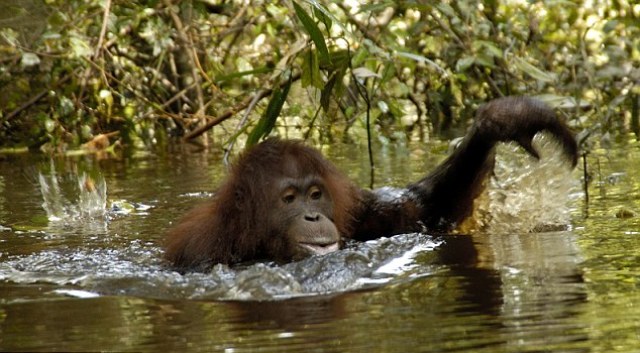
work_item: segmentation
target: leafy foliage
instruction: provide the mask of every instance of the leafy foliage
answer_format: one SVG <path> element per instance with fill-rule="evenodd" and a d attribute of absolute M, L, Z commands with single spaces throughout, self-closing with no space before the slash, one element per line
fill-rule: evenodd
<path fill-rule="evenodd" d="M 369 136 L 385 141 L 450 136 L 464 128 L 479 104 L 503 95 L 537 95 L 557 106 L 584 136 L 623 136 L 630 131 L 640 134 L 640 6 L 629 0 L 594 0 L 589 7 L 566 1 L 529 2 L 452 0 L 441 2 L 392 1 L 352 2 L 321 0 L 275 1 L 253 0 L 213 0 L 118 2 L 107 0 L 5 0 L 0 5 L 0 146 L 25 146 L 61 152 L 106 136 L 129 145 L 151 145 L 167 141 L 171 135 L 205 142 L 212 136 L 221 136 L 223 141 L 242 140 L 251 144 L 270 134 L 286 134 L 329 141 L 336 138 L 351 140 Z"/>

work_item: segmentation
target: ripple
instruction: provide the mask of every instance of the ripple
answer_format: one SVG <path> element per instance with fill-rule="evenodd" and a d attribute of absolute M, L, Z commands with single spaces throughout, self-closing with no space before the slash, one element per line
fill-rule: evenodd
<path fill-rule="evenodd" d="M 55 249 L 22 256 L 15 256 L 0 264 L 0 280 L 20 284 L 45 283 L 64 287 L 53 291 L 58 294 L 67 296 L 79 293 L 96 293 L 100 295 L 122 295 L 168 299 L 225 300 L 274 300 L 349 291 L 401 281 L 429 274 L 429 266 L 418 266 L 415 261 L 416 254 L 434 251 L 442 242 L 424 234 L 406 234 L 389 238 L 384 238 L 364 243 L 352 243 L 342 250 L 323 256 L 315 256 L 297 262 L 280 265 L 271 262 L 239 266 L 216 265 L 207 273 L 191 273 L 181 274 L 169 268 L 162 260 L 162 249 L 133 241 L 126 247 L 119 249 Z"/>

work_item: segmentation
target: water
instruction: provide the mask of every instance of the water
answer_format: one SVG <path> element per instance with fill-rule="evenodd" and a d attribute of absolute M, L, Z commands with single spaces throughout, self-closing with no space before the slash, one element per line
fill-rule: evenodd
<path fill-rule="evenodd" d="M 168 268 L 161 258 L 164 231 L 190 207 L 209 196 L 225 171 L 220 164 L 221 155 L 175 151 L 171 153 L 139 153 L 120 159 L 102 159 L 86 156 L 51 160 L 42 156 L 8 155 L 0 158 L 0 350 L 127 351 L 316 352 L 370 351 L 375 352 L 640 352 L 640 265 L 639 188 L 640 146 L 634 143 L 616 149 L 596 151 L 587 157 L 592 177 L 587 205 L 580 182 L 582 170 L 568 172 L 559 167 L 551 147 L 544 163 L 535 163 L 509 146 L 500 147 L 501 159 L 489 192 L 477 208 L 484 217 L 467 225 L 472 235 L 437 236 L 410 234 L 364 243 L 352 243 L 339 252 L 284 265 L 263 263 L 233 267 L 218 265 L 209 273 L 180 274 Z M 444 155 L 441 147 L 379 147 L 377 185 L 399 186 L 419 177 Z M 366 151 L 347 147 L 325 148 L 325 153 L 362 186 L 367 184 Z"/>

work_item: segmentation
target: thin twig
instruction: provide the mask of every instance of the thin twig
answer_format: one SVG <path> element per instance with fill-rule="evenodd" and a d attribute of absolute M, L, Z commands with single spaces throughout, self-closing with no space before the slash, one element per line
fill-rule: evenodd
<path fill-rule="evenodd" d="M 262 89 L 255 93 L 249 105 L 245 111 L 243 117 L 236 127 L 236 131 L 234 135 L 238 133 L 240 130 L 246 123 L 250 114 L 254 109 L 257 104 L 262 98 L 264 89 Z M 230 153 L 234 146 L 236 140 L 235 138 L 230 141 L 228 146 L 224 154 L 223 159 L 224 165 L 227 166 L 229 165 L 229 157 Z"/>
<path fill-rule="evenodd" d="M 365 101 L 367 107 L 366 112 L 366 121 L 367 141 L 368 153 L 370 168 L 370 188 L 373 189 L 375 182 L 375 163 L 373 158 L 371 130 L 370 121 L 371 103 L 368 91 L 365 85 L 359 82 L 352 69 L 350 69 L 352 77 L 355 83 L 355 86 L 359 94 Z"/>
<path fill-rule="evenodd" d="M 430 11 L 429 16 L 438 23 L 440 27 L 450 34 L 450 35 L 458 45 L 462 48 L 466 49 L 468 47 L 467 46 L 461 36 L 455 31 L 454 27 L 447 25 L 440 17 L 435 15 L 431 12 Z M 446 15 L 444 17 L 448 18 Z"/>
<path fill-rule="evenodd" d="M 303 136 L 304 136 L 304 140 L 307 140 L 311 134 L 312 131 L 318 116 L 323 107 L 320 106 L 319 105 L 314 114 L 314 115 L 309 124 L 309 127 L 307 131 Z"/>
<path fill-rule="evenodd" d="M 588 187 L 589 179 L 588 168 L 587 157 L 586 159 L 587 154 L 586 152 L 582 154 L 583 160 L 583 178 L 584 180 L 583 187 L 585 195 L 585 202 L 588 206 L 589 202 L 589 196 Z"/>
<path fill-rule="evenodd" d="M 350 14 L 350 9 L 340 2 L 335 2 L 335 5 L 339 7 L 343 12 L 347 18 L 348 21 L 357 27 L 364 37 L 370 40 L 378 46 L 380 47 L 384 47 L 377 36 L 368 29 L 365 25 L 361 23 L 355 18 Z"/>
<path fill-rule="evenodd" d="M 179 39 L 182 44 L 183 49 L 187 51 L 187 56 L 190 62 L 191 70 L 193 81 L 196 85 L 194 87 L 196 91 L 196 97 L 198 101 L 197 115 L 204 115 L 204 96 L 200 84 L 201 83 L 197 62 L 195 50 L 188 50 L 196 47 L 193 42 L 186 32 L 186 30 L 181 20 L 175 12 L 170 9 L 168 12 L 174 24 Z M 172 4 L 170 0 L 166 0 L 165 4 L 170 8 Z"/>
<path fill-rule="evenodd" d="M 39 101 L 41 99 L 47 95 L 51 88 L 46 88 L 37 94 L 19 107 L 14 110 L 8 114 L 4 117 L 4 121 L 8 121 L 10 120 Z M 72 75 L 66 75 L 52 86 L 56 87 L 64 83 L 70 79 Z"/>
<path fill-rule="evenodd" d="M 420 141 L 424 141 L 425 135 L 424 131 L 424 127 L 422 123 L 422 118 L 424 114 L 424 112 L 420 104 L 418 97 L 413 93 L 409 93 L 407 97 L 414 105 L 416 109 L 417 119 L 416 124 L 418 125 L 419 133 L 419 137 Z"/>
<path fill-rule="evenodd" d="M 371 126 L 370 120 L 371 106 L 371 102 L 365 87 L 365 99 L 367 107 L 366 114 L 367 143 L 368 149 L 368 154 L 370 165 L 370 188 L 373 189 L 375 182 L 375 165 L 373 157 L 372 145 Z"/>
<path fill-rule="evenodd" d="M 247 11 L 252 5 L 252 1 L 249 1 L 246 5 L 241 8 L 238 12 L 228 23 L 228 29 L 220 33 L 218 37 L 218 41 L 217 45 L 220 46 L 221 42 L 228 34 L 233 33 L 234 35 L 230 42 L 228 44 L 223 53 L 221 62 L 223 66 L 227 61 L 230 52 L 235 43 L 240 36 L 244 30 L 254 19 L 248 21 L 243 18 Z"/>
<path fill-rule="evenodd" d="M 189 141 L 201 135 L 215 126 L 218 125 L 248 107 L 255 98 L 259 100 L 270 95 L 273 91 L 273 88 L 268 88 L 259 91 L 255 96 L 250 96 L 244 99 L 244 100 L 203 125 L 188 133 L 184 138 L 185 141 Z M 296 73 L 291 78 L 292 82 L 300 79 L 302 74 Z"/>
<path fill-rule="evenodd" d="M 104 11 L 102 25 L 96 48 L 94 54 L 94 59 L 97 59 L 100 55 L 102 51 L 103 42 L 106 35 L 107 28 L 111 5 L 111 0 L 106 0 L 105 6 L 104 7 Z"/>
<path fill-rule="evenodd" d="M 489 84 L 495 93 L 500 97 L 504 97 L 505 95 L 500 89 L 495 81 L 485 72 L 484 72 L 478 68 L 480 67 L 474 66 L 473 69 L 476 74 L 479 77 L 485 77 L 486 80 Z"/>

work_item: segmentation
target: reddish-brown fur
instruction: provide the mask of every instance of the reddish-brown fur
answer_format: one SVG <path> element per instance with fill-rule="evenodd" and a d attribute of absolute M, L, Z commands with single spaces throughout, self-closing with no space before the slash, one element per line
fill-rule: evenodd
<path fill-rule="evenodd" d="M 211 201 L 189 212 L 168 234 L 166 257 L 174 266 L 187 269 L 205 268 L 214 263 L 236 263 L 249 260 L 265 259 L 287 261 L 311 254 L 323 254 L 337 249 L 341 240 L 347 238 L 362 240 L 415 231 L 448 232 L 471 214 L 474 200 L 480 193 L 493 164 L 494 146 L 499 141 L 515 141 L 536 158 L 537 153 L 531 144 L 532 137 L 539 131 L 548 131 L 558 139 L 572 166 L 577 162 L 577 145 L 568 127 L 556 118 L 552 110 L 539 101 L 523 97 L 508 97 L 493 101 L 480 108 L 474 124 L 457 149 L 442 163 L 422 179 L 402 189 L 363 190 L 354 185 L 316 150 L 298 142 L 270 139 L 255 146 L 243 153 Z"/>
<path fill-rule="evenodd" d="M 323 180 L 333 202 L 333 221 L 340 234 L 351 234 L 353 224 L 352 213 L 359 201 L 359 190 L 338 170 L 315 149 L 308 147 L 297 141 L 285 141 L 270 139 L 245 152 L 234 165 L 229 175 L 212 200 L 190 211 L 169 233 L 165 257 L 180 267 L 191 267 L 216 263 L 234 263 L 250 259 L 269 258 L 276 260 L 287 260 L 292 250 L 286 239 L 270 233 L 272 226 L 269 222 L 274 201 L 271 196 L 278 180 L 291 174 L 306 175 L 317 175 Z"/>

